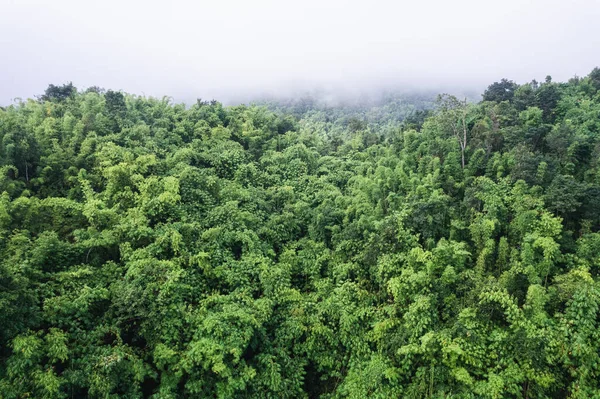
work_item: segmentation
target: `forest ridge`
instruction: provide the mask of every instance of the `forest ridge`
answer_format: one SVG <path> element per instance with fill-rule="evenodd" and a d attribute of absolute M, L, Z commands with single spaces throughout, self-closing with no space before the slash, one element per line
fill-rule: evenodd
<path fill-rule="evenodd" d="M 375 107 L 319 107 L 309 102 L 228 106 L 199 100 L 191 106 L 94 87 L 79 91 L 71 84 L 48 87 L 44 94 L 0 109 L 0 398 L 33 398 L 565 398 L 600 398 L 600 69 L 596 68 L 587 77 L 520 84 L 504 79 L 489 86 L 477 104 L 444 93 L 435 100 L 393 96 Z"/>

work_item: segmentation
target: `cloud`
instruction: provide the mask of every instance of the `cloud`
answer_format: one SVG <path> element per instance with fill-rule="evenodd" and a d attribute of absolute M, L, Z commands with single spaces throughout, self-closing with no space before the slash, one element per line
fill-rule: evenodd
<path fill-rule="evenodd" d="M 431 88 L 442 87 L 483 88 L 493 81 L 505 77 L 522 82 L 551 75 L 557 80 L 565 80 L 576 74 L 585 75 L 598 63 L 597 50 L 600 46 L 600 8 L 596 0 L 507 0 L 500 2 L 466 0 L 372 1 L 310 0 L 297 1 L 269 0 L 241 1 L 146 1 L 106 0 L 101 2 L 5 0 L 0 17 L 0 103 L 6 103 L 15 97 L 28 97 L 43 91 L 48 84 L 72 81 L 80 88 L 94 85 L 154 96 L 170 95 L 185 100 L 200 97 L 234 101 L 263 93 L 283 93 L 310 87 L 326 87 L 332 90 L 358 91 L 389 87 Z"/>

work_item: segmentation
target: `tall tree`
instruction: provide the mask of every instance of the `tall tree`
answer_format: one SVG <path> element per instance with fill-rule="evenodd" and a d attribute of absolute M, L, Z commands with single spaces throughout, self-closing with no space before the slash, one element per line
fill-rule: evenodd
<path fill-rule="evenodd" d="M 504 78 L 499 82 L 495 82 L 489 86 L 485 91 L 483 95 L 483 101 L 490 101 L 497 102 L 508 101 L 512 101 L 515 91 L 518 86 L 515 82 Z"/>
<path fill-rule="evenodd" d="M 464 100 L 460 100 L 455 96 L 447 94 L 442 94 L 438 96 L 437 105 L 440 112 L 440 119 L 444 127 L 449 130 L 457 140 L 459 144 L 461 153 L 461 165 L 464 170 L 465 164 L 465 152 L 468 144 L 469 132 L 469 124 L 471 121 L 470 108 L 466 98 Z"/>

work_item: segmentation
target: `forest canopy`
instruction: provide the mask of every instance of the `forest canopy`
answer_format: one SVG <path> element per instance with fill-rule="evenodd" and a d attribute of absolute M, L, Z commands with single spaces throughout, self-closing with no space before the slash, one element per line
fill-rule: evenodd
<path fill-rule="evenodd" d="M 600 396 L 600 74 L 597 67 L 587 77 L 520 84 L 504 79 L 490 85 L 478 103 L 446 94 L 431 100 L 392 97 L 375 107 L 316 107 L 311 102 L 229 106 L 200 100 L 191 106 L 94 87 L 82 91 L 70 84 L 48 87 L 44 94 L 0 109 L 0 398 L 395 398 L 587 398 Z"/>

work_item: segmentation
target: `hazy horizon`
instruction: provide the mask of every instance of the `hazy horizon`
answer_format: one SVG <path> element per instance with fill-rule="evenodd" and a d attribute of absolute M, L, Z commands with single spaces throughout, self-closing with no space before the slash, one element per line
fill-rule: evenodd
<path fill-rule="evenodd" d="M 228 103 L 245 102 L 266 96 L 287 96 L 314 91 L 323 91 L 344 97 L 384 91 L 464 91 L 480 92 L 493 82 L 505 77 L 521 83 L 551 75 L 555 81 L 565 81 L 576 75 L 585 76 L 600 63 L 597 50 L 600 46 L 600 5 L 597 0 L 578 0 L 570 2 L 507 0 L 500 5 L 470 0 L 451 2 L 431 0 L 414 3 L 383 1 L 309 1 L 284 3 L 270 0 L 211 2 L 172 1 L 168 3 L 152 1 L 107 1 L 91 4 L 68 0 L 49 2 L 25 0 L 7 0 L 0 17 L 0 41 L 3 51 L 0 67 L 0 104 L 6 105 L 16 98 L 28 98 L 41 93 L 50 84 L 61 84 L 71 81 L 79 88 L 94 86 L 159 97 L 167 95 L 178 101 L 190 102 L 196 98 L 215 99 Z"/>

